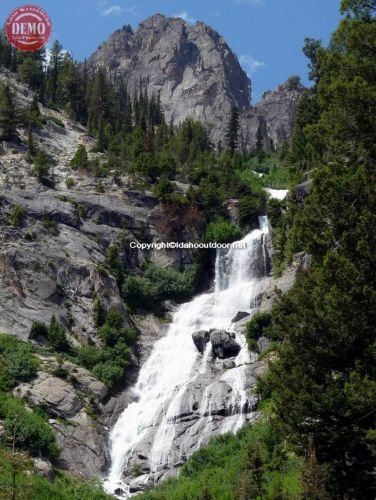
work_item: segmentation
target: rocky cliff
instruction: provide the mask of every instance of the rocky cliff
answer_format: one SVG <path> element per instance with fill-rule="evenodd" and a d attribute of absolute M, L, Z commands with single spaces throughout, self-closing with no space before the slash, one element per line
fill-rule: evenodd
<path fill-rule="evenodd" d="M 240 144 L 245 149 L 252 149 L 256 144 L 257 133 L 259 128 L 262 133 L 263 141 L 263 146 L 266 151 L 270 151 L 288 141 L 291 136 L 295 124 L 297 105 L 300 98 L 305 89 L 301 84 L 291 88 L 287 82 L 279 86 L 273 91 L 268 91 L 264 93 L 260 102 L 254 107 L 244 111 L 241 116 L 240 124 Z"/>
<path fill-rule="evenodd" d="M 191 25 L 179 18 L 168 18 L 158 14 L 141 23 L 134 33 L 126 27 L 114 32 L 106 42 L 102 43 L 89 60 L 89 66 L 94 67 L 102 66 L 106 68 L 114 80 L 123 78 L 127 84 L 128 90 L 131 94 L 146 90 L 149 96 L 159 95 L 167 121 L 172 121 L 176 126 L 189 116 L 206 124 L 210 132 L 214 145 L 224 144 L 226 129 L 232 105 L 237 106 L 241 114 L 241 142 L 243 147 L 250 149 L 256 144 L 256 134 L 260 123 L 265 137 L 265 149 L 278 146 L 289 138 L 294 120 L 297 101 L 302 89 L 290 90 L 285 86 L 279 87 L 276 91 L 266 93 L 258 106 L 251 108 L 251 82 L 241 67 L 237 58 L 225 41 L 217 32 L 202 22 Z"/>

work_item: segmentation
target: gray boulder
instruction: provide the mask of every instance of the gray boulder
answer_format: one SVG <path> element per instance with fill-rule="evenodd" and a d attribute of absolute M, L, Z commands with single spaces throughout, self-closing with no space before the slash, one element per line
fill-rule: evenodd
<path fill-rule="evenodd" d="M 72 387 L 66 382 L 59 378 L 55 377 L 43 372 L 38 372 L 37 377 L 30 382 L 19 385 L 14 391 L 15 395 L 25 400 L 30 404 L 34 406 L 39 406 L 46 409 L 49 414 L 58 417 L 66 418 L 73 417 L 82 408 L 82 404 Z"/>
<path fill-rule="evenodd" d="M 210 340 L 212 345 L 213 355 L 221 359 L 237 356 L 240 352 L 241 348 L 234 338 L 234 334 L 221 330 L 213 330 L 210 334 Z"/>
<path fill-rule="evenodd" d="M 33 462 L 36 473 L 50 481 L 54 480 L 54 472 L 52 466 L 52 465 L 48 460 L 39 458 L 40 457 L 35 457 L 37 458 L 33 458 Z"/>
<path fill-rule="evenodd" d="M 239 311 L 234 317 L 232 320 L 232 323 L 235 323 L 249 316 L 249 312 Z"/>
<path fill-rule="evenodd" d="M 202 330 L 195 332 L 192 334 L 192 338 L 195 345 L 198 351 L 202 354 L 204 353 L 206 346 L 210 339 L 210 333 L 207 331 Z"/>

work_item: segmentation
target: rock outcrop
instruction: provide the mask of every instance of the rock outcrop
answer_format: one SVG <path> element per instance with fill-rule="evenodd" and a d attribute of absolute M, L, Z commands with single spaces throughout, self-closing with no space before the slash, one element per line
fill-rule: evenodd
<path fill-rule="evenodd" d="M 292 88 L 286 83 L 279 86 L 273 91 L 268 91 L 264 93 L 260 102 L 254 107 L 247 110 L 242 114 L 240 122 L 241 126 L 240 137 L 240 142 L 243 148 L 248 150 L 254 148 L 256 145 L 257 134 L 259 127 L 262 134 L 263 140 L 263 146 L 266 151 L 270 151 L 283 144 L 291 137 L 296 117 L 297 104 L 305 88 L 301 85 Z"/>
<path fill-rule="evenodd" d="M 179 18 L 170 18 L 157 14 L 142 22 L 134 33 L 127 27 L 115 31 L 106 42 L 102 43 L 88 61 L 90 68 L 105 67 L 113 81 L 124 80 L 131 94 L 147 91 L 149 96 L 159 96 L 166 120 L 177 125 L 189 116 L 206 124 L 215 146 L 224 146 L 226 130 L 233 104 L 237 107 L 241 115 L 241 124 L 240 143 L 246 149 L 251 149 L 255 146 L 258 127 L 261 126 L 264 137 L 264 146 L 266 150 L 279 146 L 290 137 L 295 117 L 296 105 L 303 88 L 291 89 L 286 85 L 282 85 L 275 91 L 265 93 L 261 102 L 255 107 L 251 106 L 251 82 L 240 65 L 238 59 L 221 36 L 212 28 L 201 22 L 192 25 Z"/>

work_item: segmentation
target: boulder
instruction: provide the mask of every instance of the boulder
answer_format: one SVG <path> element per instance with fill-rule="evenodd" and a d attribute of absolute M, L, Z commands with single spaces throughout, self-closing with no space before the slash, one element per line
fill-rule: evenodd
<path fill-rule="evenodd" d="M 225 360 L 222 365 L 225 370 L 226 368 L 226 370 L 235 368 L 236 366 L 235 362 L 232 360 Z"/>
<path fill-rule="evenodd" d="M 222 359 L 231 357 L 235 357 L 240 353 L 241 348 L 234 338 L 234 334 L 221 330 L 213 330 L 210 334 L 210 339 L 212 346 L 213 356 Z"/>
<path fill-rule="evenodd" d="M 239 311 L 234 317 L 232 320 L 232 323 L 235 323 L 249 316 L 249 313 L 243 311 Z"/>
<path fill-rule="evenodd" d="M 260 354 L 264 353 L 268 348 L 270 344 L 270 342 L 268 338 L 261 336 L 257 341 L 257 349 Z"/>
<path fill-rule="evenodd" d="M 195 332 L 192 334 L 192 338 L 195 345 L 198 351 L 202 354 L 204 353 L 206 346 L 210 339 L 210 333 L 207 331 L 202 330 Z"/>
<path fill-rule="evenodd" d="M 48 460 L 39 458 L 40 457 L 35 457 L 37 458 L 33 458 L 33 462 L 36 473 L 50 481 L 54 480 L 54 472 L 52 466 L 52 465 Z"/>
<path fill-rule="evenodd" d="M 106 386 L 95 377 L 93 376 L 91 372 L 70 362 L 63 362 L 62 368 L 68 371 L 74 384 L 75 388 L 94 396 L 100 401 L 101 401 L 106 397 L 108 392 Z"/>
<path fill-rule="evenodd" d="M 82 407 L 82 403 L 78 398 L 72 386 L 66 382 L 59 378 L 55 377 L 43 372 L 38 372 L 37 377 L 30 382 L 19 385 L 14 391 L 15 395 L 25 400 L 30 404 L 34 406 L 39 406 L 46 409 L 49 414 L 58 417 L 66 418 L 73 417 Z"/>

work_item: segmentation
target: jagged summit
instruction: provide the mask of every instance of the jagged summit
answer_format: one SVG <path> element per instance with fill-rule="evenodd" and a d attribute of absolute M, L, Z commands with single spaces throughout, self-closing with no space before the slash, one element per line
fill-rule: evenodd
<path fill-rule="evenodd" d="M 113 76 L 120 75 L 126 79 L 130 93 L 140 87 L 140 81 L 149 94 L 159 94 L 167 120 L 172 120 L 176 125 L 190 115 L 206 123 L 212 131 L 212 138 L 216 142 L 222 139 L 232 104 L 236 105 L 241 112 L 250 108 L 251 82 L 241 67 L 237 58 L 225 41 L 215 30 L 201 22 L 191 25 L 179 18 L 171 18 L 157 14 L 142 22 L 134 33 L 126 27 L 113 33 L 88 60 L 91 66 L 105 66 Z"/>

